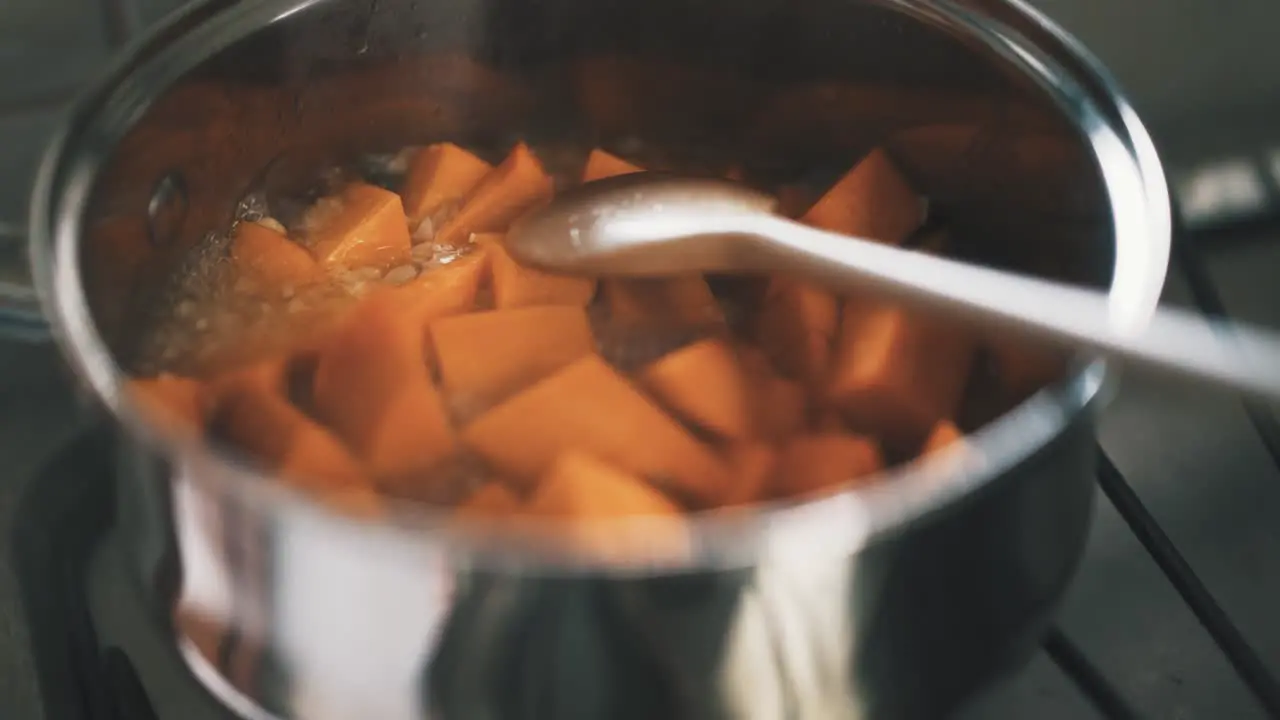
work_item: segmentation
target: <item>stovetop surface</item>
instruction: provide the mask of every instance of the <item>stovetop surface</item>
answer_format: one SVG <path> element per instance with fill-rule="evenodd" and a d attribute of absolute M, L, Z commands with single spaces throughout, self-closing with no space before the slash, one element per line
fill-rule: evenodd
<path fill-rule="evenodd" d="M 1280 671 L 1280 572 L 1280 472 L 1239 398 L 1225 393 L 1132 372 L 1102 419 L 1100 445 L 1265 664 Z M 1035 4 L 1076 33 L 1117 73 L 1155 134 L 1178 190 L 1190 209 L 1215 207 L 1190 172 L 1243 157 L 1258 176 L 1263 196 L 1274 201 L 1278 182 L 1266 179 L 1270 147 L 1280 148 L 1280 79 L 1266 69 L 1280 68 L 1280 46 L 1268 36 L 1280 23 L 1280 5 L 1271 0 L 1132 0 L 1121 4 L 1081 0 L 1036 0 Z M 1268 716 L 1108 499 L 1100 499 L 1088 553 L 1059 618 L 1061 633 L 1140 716 L 1159 718 L 1264 718 Z M 117 45 L 176 4 L 176 0 L 4 0 L 0 5 L 0 160 L 0 284 L 12 272 L 13 240 L 22 236 L 23 207 L 38 148 L 68 97 Z M 13 527 L 28 506 L 19 504 L 47 459 L 86 429 L 70 380 L 49 347 L 0 343 L 0 519 L 0 718 L 63 720 L 44 708 L 36 681 L 30 635 L 11 558 Z M 1280 224 L 1264 224 L 1200 239 L 1205 268 L 1232 316 L 1280 327 Z M 95 558 L 95 611 L 113 619 L 107 642 L 133 646 L 141 682 L 160 709 L 196 717 L 181 689 L 188 680 L 159 648 L 148 649 L 130 589 L 110 571 L 110 550 L 102 550 Z M 962 713 L 962 720 L 1096 718 L 1099 712 L 1044 652 L 1027 667 Z M 1166 295 L 1168 303 L 1189 303 L 1183 263 L 1175 261 Z M 117 685 L 132 683 L 127 675 L 112 675 Z"/>

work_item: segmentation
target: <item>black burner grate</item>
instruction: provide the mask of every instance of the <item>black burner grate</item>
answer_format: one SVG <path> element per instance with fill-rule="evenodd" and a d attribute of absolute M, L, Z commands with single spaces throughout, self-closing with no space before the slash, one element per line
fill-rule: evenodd
<path fill-rule="evenodd" d="M 1097 475 L 1102 491 L 1235 670 L 1270 718 L 1280 720 L 1280 683 L 1212 595 L 1105 452 L 1099 446 Z M 1043 643 L 1049 657 L 1079 689 L 1101 715 L 1109 720 L 1126 720 L 1138 716 L 1126 704 L 1120 694 L 1060 630 L 1053 629 Z M 1173 248 L 1174 258 L 1188 285 L 1194 303 L 1200 311 L 1211 317 L 1229 318 L 1198 245 L 1201 234 L 1192 234 L 1175 224 Z M 1273 460 L 1280 468 L 1280 424 L 1270 409 L 1248 398 L 1243 398 L 1245 411 Z"/>

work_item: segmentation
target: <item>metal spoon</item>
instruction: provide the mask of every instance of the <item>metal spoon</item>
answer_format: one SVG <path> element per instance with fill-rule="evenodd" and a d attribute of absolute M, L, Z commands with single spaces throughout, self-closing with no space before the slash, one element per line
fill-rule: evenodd
<path fill-rule="evenodd" d="M 549 205 L 521 219 L 507 235 L 507 250 L 520 262 L 551 271 L 574 274 L 647 276 L 710 271 L 752 273 L 781 271 L 810 277 L 832 288 L 866 288 L 964 316 L 976 322 L 996 325 L 1226 386 L 1271 399 L 1280 399 L 1280 334 L 1240 324 L 1213 321 L 1192 313 L 1162 307 L 1150 316 L 1128 316 L 1102 291 L 1041 280 L 811 228 L 774 214 L 775 199 L 730 182 L 639 173 L 591 183 L 561 194 Z"/>

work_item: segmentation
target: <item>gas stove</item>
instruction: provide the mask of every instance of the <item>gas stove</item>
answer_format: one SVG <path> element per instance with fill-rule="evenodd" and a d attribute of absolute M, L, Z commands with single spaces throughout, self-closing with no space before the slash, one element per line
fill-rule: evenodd
<path fill-rule="evenodd" d="M 1274 611 L 1280 596 L 1280 455 L 1280 408 L 1245 403 L 1233 395 L 1153 376 L 1129 374 L 1101 422 L 1097 476 L 1102 492 L 1087 556 L 1040 655 L 960 712 L 959 720 L 1114 718 L 1280 718 L 1280 623 Z M 0 343 L 0 457 L 10 471 L 0 483 L 0 717 L 39 720 L 230 720 L 255 717 L 251 709 L 229 707 L 230 695 L 215 697 L 185 665 L 166 617 L 136 582 L 114 514 L 115 468 L 111 431 L 88 418 L 48 345 Z M 1208 0 L 1149 0 L 1122 4 L 1143 21 L 1150 45 L 1135 45 L 1130 21 L 1107 16 L 1119 9 L 1072 0 L 1041 0 L 1036 3 L 1093 47 L 1129 87 L 1165 156 L 1181 219 L 1165 301 L 1276 327 L 1280 319 L 1280 149 L 1274 121 L 1280 110 L 1266 105 L 1280 94 L 1243 78 L 1241 65 L 1280 66 L 1280 47 L 1257 34 L 1280 21 L 1274 0 L 1243 1 L 1230 19 L 1217 16 Z M 69 91 L 112 49 L 175 4 L 175 0 L 102 0 L 97 13 L 84 13 L 85 0 L 12 0 L 0 8 L 0 132 L 18 140 L 0 154 L 0 307 L 21 282 L 22 200 L 37 147 Z M 9 44 L 4 40 L 11 28 L 58 28 L 77 49 L 52 64 L 48 43 Z M 43 81 L 7 82 L 42 63 L 51 65 Z M 1166 57 L 1153 47 L 1197 47 L 1195 56 Z M 1197 58 L 1218 57 L 1217 75 L 1200 68 Z"/>

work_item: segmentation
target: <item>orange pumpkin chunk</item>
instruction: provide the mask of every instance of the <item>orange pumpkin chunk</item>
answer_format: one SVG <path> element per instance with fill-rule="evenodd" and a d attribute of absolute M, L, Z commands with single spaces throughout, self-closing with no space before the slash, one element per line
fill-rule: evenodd
<path fill-rule="evenodd" d="M 727 506 L 741 505 L 761 501 L 767 498 L 769 494 L 771 481 L 777 467 L 778 455 L 774 448 L 764 443 L 752 442 L 735 445 L 729 451 L 728 455 L 732 478 L 729 490 L 720 500 L 720 505 Z"/>
<path fill-rule="evenodd" d="M 400 312 L 408 322 L 421 328 L 424 334 L 429 323 L 440 318 L 464 313 L 475 308 L 477 294 L 487 275 L 490 265 L 488 248 L 478 247 L 473 250 L 452 260 L 447 264 L 425 270 L 417 278 L 397 287 L 393 290 Z"/>
<path fill-rule="evenodd" d="M 386 490 L 404 490 L 402 483 L 430 470 L 453 451 L 456 442 L 439 393 L 430 380 L 425 363 L 421 327 L 405 320 L 393 291 L 370 294 L 336 332 L 318 356 L 313 388 L 316 413 L 357 451 Z"/>
<path fill-rule="evenodd" d="M 334 436 L 306 416 L 278 394 L 251 386 L 242 386 L 223 398 L 219 412 L 219 428 L 225 438 L 263 464 L 268 471 L 279 473 L 304 488 L 324 492 L 369 486 L 361 466 Z"/>
<path fill-rule="evenodd" d="M 592 150 L 587 159 L 582 176 L 583 183 L 621 175 L 643 172 L 643 168 L 635 165 L 601 149 L 597 148 Z"/>
<path fill-rule="evenodd" d="M 488 233 L 505 231 L 508 225 L 530 207 L 549 198 L 553 190 L 553 181 L 525 143 L 518 143 L 499 166 L 489 173 L 466 195 L 457 213 L 437 230 L 434 241 L 439 244 L 459 246 L 466 243 L 473 233 Z"/>
<path fill-rule="evenodd" d="M 776 478 L 781 496 L 799 496 L 853 482 L 882 468 L 883 464 L 879 449 L 872 440 L 852 434 L 825 433 L 794 437 L 785 444 L 781 452 Z"/>
<path fill-rule="evenodd" d="M 816 385 L 825 377 L 830 363 L 832 341 L 836 334 L 839 320 L 839 302 L 833 294 L 815 286 L 787 277 L 776 277 L 770 283 L 758 321 L 757 336 L 761 346 L 776 366 L 784 375 L 811 385 Z"/>
<path fill-rule="evenodd" d="M 885 152 L 876 148 L 824 194 L 802 217 L 802 221 L 813 226 L 840 233 L 891 244 L 899 244 L 918 228 L 923 220 L 922 205 L 919 197 L 911 188 Z"/>
<path fill-rule="evenodd" d="M 754 415 L 748 377 L 740 365 L 732 348 L 719 339 L 706 339 L 672 352 L 642 370 L 640 377 L 657 398 L 683 418 L 724 438 L 742 440 L 754 436 Z"/>
<path fill-rule="evenodd" d="M 441 209 L 458 202 L 477 186 L 481 180 L 493 170 L 493 166 L 469 152 L 452 143 L 445 142 L 431 145 L 417 152 L 410 163 L 401 193 L 410 228 L 416 228 L 424 219 L 433 217 Z"/>
<path fill-rule="evenodd" d="M 386 268 L 408 260 L 410 251 L 410 237 L 400 197 L 394 193 L 379 187 L 362 183 L 352 183 L 336 196 L 322 199 L 309 209 L 304 219 L 307 243 L 318 262 L 327 269 L 344 269 L 368 266 Z"/>
<path fill-rule="evenodd" d="M 754 426 L 760 439 L 775 440 L 800 432 L 804 429 L 808 412 L 808 394 L 800 383 L 779 377 L 774 372 L 767 358 L 758 348 L 747 347 L 740 350 L 741 362 L 750 379 L 753 390 L 753 402 Z"/>
<path fill-rule="evenodd" d="M 681 277 L 612 279 L 604 282 L 605 294 L 612 319 L 619 324 L 662 326 L 675 325 L 694 327 L 723 325 L 725 321 L 722 309 L 702 274 Z"/>
<path fill-rule="evenodd" d="M 921 455 L 925 455 L 942 450 L 958 442 L 963 442 L 964 435 L 955 424 L 948 420 L 941 420 L 936 424 L 926 440 L 921 451 Z"/>
<path fill-rule="evenodd" d="M 557 456 L 541 479 L 528 507 L 531 514 L 554 517 L 561 523 L 556 533 L 565 532 L 578 550 L 597 557 L 630 558 L 655 555 L 662 556 L 681 555 L 687 552 L 689 540 L 679 507 L 639 477 L 586 453 L 570 450 Z M 642 536 L 627 536 L 607 521 L 634 517 L 660 518 L 677 521 L 652 528 Z"/>
<path fill-rule="evenodd" d="M 285 234 L 253 222 L 242 222 L 236 228 L 229 250 L 229 254 L 237 274 L 265 288 L 278 288 L 304 285 L 319 280 L 323 275 L 320 268 L 310 253 L 300 245 L 290 240 Z"/>
<path fill-rule="evenodd" d="M 586 313 L 582 308 L 567 306 L 546 306 L 474 313 L 438 320 L 431 325 L 430 334 L 442 383 L 454 408 L 482 409 L 539 380 L 573 361 L 593 351 L 593 339 Z"/>
<path fill-rule="evenodd" d="M 594 353 L 576 361 L 480 416 L 463 430 L 463 441 L 502 473 L 515 480 L 531 483 L 563 452 L 575 449 L 590 453 L 624 471 L 646 477 L 700 502 L 711 502 L 723 492 L 727 476 L 725 467 L 712 451 L 697 440 Z"/>
<path fill-rule="evenodd" d="M 596 282 L 595 278 L 585 278 L 550 274 L 518 264 L 504 249 L 502 236 L 497 234 L 485 234 L 476 236 L 476 243 L 486 249 L 491 259 L 493 283 L 494 305 L 499 309 L 546 305 L 570 305 L 585 306 L 595 293 Z"/>
<path fill-rule="evenodd" d="M 532 513 L 572 517 L 612 518 L 642 515 L 678 515 L 681 509 L 642 479 L 584 452 L 570 450 L 559 454 L 544 474 L 529 504 Z"/>
<path fill-rule="evenodd" d="M 462 503 L 457 507 L 456 512 L 463 516 L 478 517 L 497 517 L 509 515 L 517 511 L 522 504 L 520 498 L 501 482 L 489 481 L 476 490 Z"/>
<path fill-rule="evenodd" d="M 138 406 L 145 419 L 158 427 L 190 436 L 198 435 L 204 431 L 209 407 L 208 393 L 204 384 L 200 381 L 167 373 L 162 373 L 154 377 L 130 379 L 126 387 L 133 400 Z"/>
<path fill-rule="evenodd" d="M 917 447 L 938 421 L 954 416 L 966 385 L 974 355 L 974 341 L 967 329 L 952 322 L 889 304 L 857 298 L 846 301 L 835 363 L 827 393 L 831 401 L 840 407 L 854 429 L 875 434 L 897 447 Z"/>

